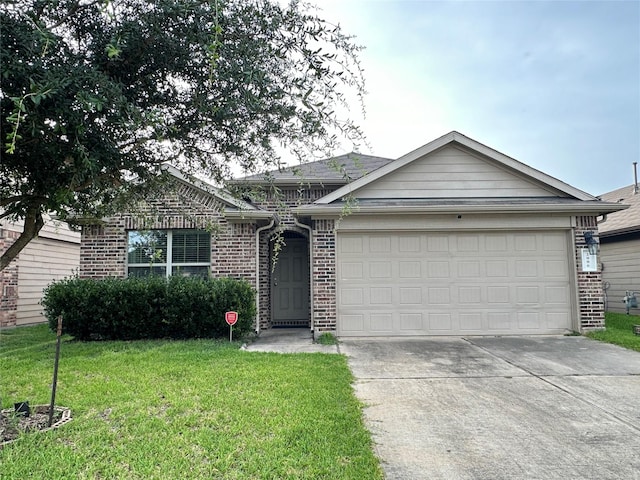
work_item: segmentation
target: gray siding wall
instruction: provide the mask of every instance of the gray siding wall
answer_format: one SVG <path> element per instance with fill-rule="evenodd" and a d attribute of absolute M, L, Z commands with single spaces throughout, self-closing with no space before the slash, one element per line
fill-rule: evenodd
<path fill-rule="evenodd" d="M 79 244 L 75 242 L 39 237 L 30 242 L 20 254 L 18 262 L 18 296 L 16 322 L 17 325 L 31 324 L 45 321 L 40 303 L 43 291 L 52 281 L 68 277 L 78 272 L 80 257 Z"/>
<path fill-rule="evenodd" d="M 622 313 L 626 313 L 626 308 L 622 300 L 626 290 L 636 291 L 639 302 L 640 300 L 640 239 L 601 244 L 600 261 L 602 262 L 603 278 L 604 285 L 610 285 L 606 291 L 607 299 L 607 311 Z M 631 314 L 640 314 L 640 309 L 631 309 Z"/>
<path fill-rule="evenodd" d="M 415 161 L 392 173 L 357 190 L 356 194 L 357 198 L 469 198 L 522 197 L 552 197 L 558 195 L 553 192 L 499 166 L 493 162 L 456 147 L 449 146 Z"/>

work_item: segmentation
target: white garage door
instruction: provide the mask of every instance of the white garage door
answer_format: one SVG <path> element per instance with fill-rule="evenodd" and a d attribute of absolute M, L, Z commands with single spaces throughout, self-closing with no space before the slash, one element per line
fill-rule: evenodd
<path fill-rule="evenodd" d="M 569 259 L 566 233 L 558 231 L 510 233 L 477 232 L 469 233 L 338 233 L 337 275 L 338 334 L 344 336 L 434 335 L 476 335 L 543 334 L 562 333 L 571 328 Z"/>

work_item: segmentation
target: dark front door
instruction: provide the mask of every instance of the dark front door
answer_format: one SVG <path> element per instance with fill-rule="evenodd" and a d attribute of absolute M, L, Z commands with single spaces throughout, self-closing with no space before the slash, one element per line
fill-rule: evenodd
<path fill-rule="evenodd" d="M 308 241 L 304 238 L 294 237 L 296 238 L 284 238 L 285 244 L 279 253 L 272 277 L 272 326 L 309 326 L 309 262 Z"/>

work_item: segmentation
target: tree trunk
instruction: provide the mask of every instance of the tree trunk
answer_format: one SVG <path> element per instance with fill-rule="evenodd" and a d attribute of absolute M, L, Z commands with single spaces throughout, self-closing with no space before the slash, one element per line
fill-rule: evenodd
<path fill-rule="evenodd" d="M 24 226 L 23 231 L 16 241 L 8 248 L 0 258 L 0 271 L 7 267 L 12 260 L 25 248 L 32 239 L 36 237 L 44 225 L 44 221 L 42 215 L 38 207 L 31 207 L 28 211 L 24 219 Z"/>

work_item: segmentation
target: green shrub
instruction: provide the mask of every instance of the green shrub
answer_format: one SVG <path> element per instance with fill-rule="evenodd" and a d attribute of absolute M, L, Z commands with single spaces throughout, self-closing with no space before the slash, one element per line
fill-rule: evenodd
<path fill-rule="evenodd" d="M 167 279 L 160 277 L 107 278 L 103 280 L 71 278 L 54 282 L 47 287 L 43 296 L 42 304 L 51 329 L 56 329 L 58 315 L 63 316 L 63 331 L 80 340 L 100 339 L 119 340 L 131 340 L 153 338 L 214 338 L 228 336 L 229 328 L 224 319 L 224 313 L 231 310 L 238 311 L 238 321 L 234 327 L 234 336 L 240 337 L 251 331 L 255 314 L 255 291 L 246 281 L 227 278 L 209 279 L 198 277 L 172 277 Z"/>

